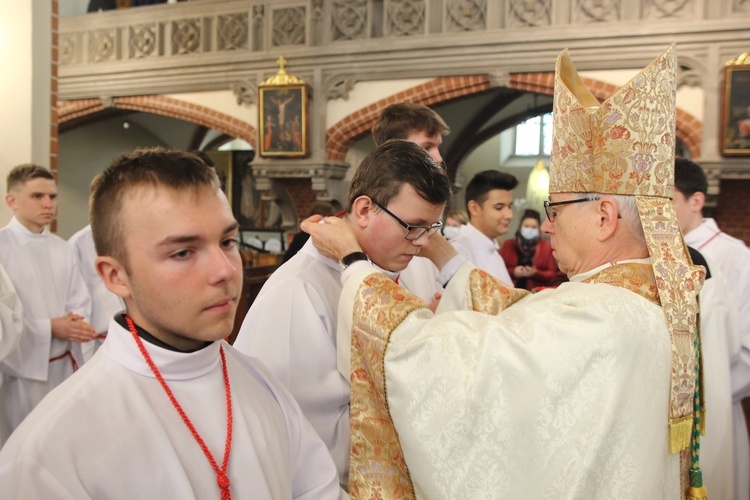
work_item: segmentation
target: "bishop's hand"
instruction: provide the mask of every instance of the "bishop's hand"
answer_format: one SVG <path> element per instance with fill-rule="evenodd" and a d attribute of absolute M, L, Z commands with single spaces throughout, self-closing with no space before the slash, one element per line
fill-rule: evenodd
<path fill-rule="evenodd" d="M 438 231 L 430 236 L 428 242 L 420 248 L 419 256 L 429 258 L 439 270 L 442 270 L 443 266 L 455 256 L 457 255 L 457 252 L 453 246 Z"/>
<path fill-rule="evenodd" d="M 355 252 L 361 252 L 362 250 L 350 225 L 343 219 L 336 217 L 323 217 L 319 215 L 314 215 L 301 222 L 300 226 L 301 230 L 310 234 L 312 242 L 316 249 L 323 255 L 336 261 L 340 261 L 345 256 Z"/>

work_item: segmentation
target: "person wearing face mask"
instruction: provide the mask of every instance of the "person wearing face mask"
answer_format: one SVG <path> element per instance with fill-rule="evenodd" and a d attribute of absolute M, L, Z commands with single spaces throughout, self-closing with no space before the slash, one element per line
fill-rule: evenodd
<path fill-rule="evenodd" d="M 461 226 L 469 222 L 466 212 L 462 211 L 455 211 L 446 215 L 442 231 L 444 237 L 448 240 L 452 240 L 459 234 Z"/>
<path fill-rule="evenodd" d="M 520 226 L 516 233 L 515 238 L 506 240 L 499 251 L 513 280 L 515 287 L 530 290 L 542 287 L 554 287 L 566 280 L 564 275 L 559 271 L 556 261 L 552 254 L 552 249 L 549 243 L 540 237 L 540 214 L 536 210 L 527 209 L 523 214 Z"/>

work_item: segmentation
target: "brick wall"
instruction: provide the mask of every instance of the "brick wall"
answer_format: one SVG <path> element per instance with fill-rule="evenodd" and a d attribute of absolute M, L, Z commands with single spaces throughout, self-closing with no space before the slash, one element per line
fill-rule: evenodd
<path fill-rule="evenodd" d="M 347 152 L 356 140 L 368 133 L 384 108 L 391 104 L 402 102 L 411 102 L 427 106 L 483 91 L 491 87 L 489 77 L 485 75 L 479 76 L 463 76 L 438 78 L 427 83 L 416 86 L 383 99 L 354 112 L 332 126 L 326 133 L 326 151 L 328 159 L 344 161 Z"/>
<path fill-rule="evenodd" d="M 738 180 L 726 179 L 720 181 L 720 192 L 716 208 L 713 215 L 716 220 L 719 227 L 725 232 L 744 241 L 746 245 L 750 245 L 750 204 L 748 201 L 748 195 L 750 192 L 750 179 Z"/>
<path fill-rule="evenodd" d="M 251 144 L 253 148 L 257 148 L 257 130 L 248 123 L 233 117 L 206 107 L 172 98 L 155 95 L 137 96 L 116 97 L 107 105 L 117 108 L 151 113 L 171 117 L 212 128 L 230 136 L 244 140 Z M 105 109 L 105 104 L 99 99 L 82 99 L 61 102 L 56 110 L 60 123 L 88 116 L 93 116 L 98 112 Z"/>
<path fill-rule="evenodd" d="M 332 126 L 326 133 L 326 149 L 327 157 L 332 160 L 344 160 L 347 152 L 356 140 L 368 133 L 384 108 L 393 103 L 400 102 L 412 102 L 428 106 L 466 96 L 492 88 L 490 78 L 485 75 L 465 76 L 439 78 L 380 100 L 352 113 Z M 677 110 L 676 123 L 676 134 L 689 150 L 692 158 L 699 158 L 702 129 L 702 123 L 691 115 L 681 110 Z M 510 75 L 509 88 L 549 95 L 554 95 L 554 73 L 519 73 Z M 589 78 L 583 78 L 583 82 L 600 101 L 605 100 L 618 90 L 617 86 Z"/>
<path fill-rule="evenodd" d="M 307 178 L 283 178 L 275 180 L 283 185 L 289 194 L 295 205 L 295 209 L 300 221 L 307 217 L 310 208 L 316 200 L 316 193 L 313 191 L 311 179 Z"/>

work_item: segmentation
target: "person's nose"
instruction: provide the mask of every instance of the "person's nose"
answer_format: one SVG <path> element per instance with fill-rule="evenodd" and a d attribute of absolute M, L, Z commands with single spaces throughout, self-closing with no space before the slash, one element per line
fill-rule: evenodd
<path fill-rule="evenodd" d="M 419 238 L 410 241 L 412 245 L 416 246 L 421 248 L 427 244 L 428 244 L 430 234 L 428 233 L 430 232 L 424 232 Z"/>
<path fill-rule="evenodd" d="M 547 219 L 546 217 L 541 226 L 541 230 L 546 234 L 550 234 L 552 231 L 553 226 L 552 225 L 548 218 Z"/>
<path fill-rule="evenodd" d="M 209 260 L 211 283 L 214 284 L 220 283 L 231 280 L 237 272 L 240 272 L 236 262 L 239 258 L 233 260 L 233 254 L 222 248 L 217 248 L 212 254 Z"/>
<path fill-rule="evenodd" d="M 431 155 L 433 159 L 436 163 L 441 164 L 443 161 L 443 159 L 440 152 L 438 148 L 434 148 L 434 149 L 431 153 Z"/>

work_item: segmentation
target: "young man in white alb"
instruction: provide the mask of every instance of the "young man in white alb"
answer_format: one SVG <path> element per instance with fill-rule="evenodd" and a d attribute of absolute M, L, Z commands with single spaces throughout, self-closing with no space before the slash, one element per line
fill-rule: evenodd
<path fill-rule="evenodd" d="M 489 273 L 511 287 L 513 283 L 504 261 L 499 252 L 499 245 L 495 239 L 507 233 L 513 216 L 512 209 L 513 197 L 511 191 L 519 184 L 515 176 L 494 170 L 488 170 L 476 174 L 467 185 L 465 189 L 465 203 L 470 222 L 461 226 L 459 235 L 450 241 L 458 253 L 477 267 Z M 441 277 L 441 281 L 446 281 L 446 277 Z"/>
<path fill-rule="evenodd" d="M 707 406 L 708 410 L 705 462 L 705 470 L 717 477 L 707 474 L 708 485 L 714 481 L 722 488 L 729 487 L 726 475 L 734 476 L 733 499 L 742 500 L 750 499 L 750 447 L 741 399 L 750 396 L 750 249 L 741 241 L 721 231 L 713 218 L 702 218 L 708 187 L 706 175 L 697 163 L 678 157 L 675 161 L 675 185 L 673 202 L 686 243 L 705 257 L 712 275 L 701 292 L 701 323 L 706 340 L 706 364 L 717 366 L 731 364 L 731 394 L 733 406 L 724 405 L 724 386 L 709 392 L 711 385 L 707 384 Z M 723 369 L 708 370 L 713 366 L 707 366 L 706 378 L 710 383 L 723 375 Z M 722 425 L 731 410 L 733 426 Z M 726 347 L 725 353 L 713 348 L 717 342 Z M 723 443 L 733 443 L 734 453 L 727 456 L 728 446 Z M 720 499 L 725 490 L 714 487 L 713 491 Z M 737 310 L 725 312 L 728 303 Z M 718 418 L 711 418 L 711 412 L 717 412 Z M 735 436 L 719 434 L 733 431 Z"/>
<path fill-rule="evenodd" d="M 113 499 L 158 498 L 269 498 L 328 499 L 346 498 L 327 450 L 287 390 L 257 360 L 246 357 L 223 341 L 231 332 L 242 287 L 242 264 L 238 249 L 238 226 L 215 173 L 194 155 L 161 149 L 141 150 L 121 156 L 95 181 L 89 212 L 98 255 L 96 269 L 109 290 L 125 300 L 126 312 L 113 318 L 104 344 L 81 370 L 45 398 L 10 438 L 0 453 L 0 483 L 6 498 L 109 498 Z"/>
<path fill-rule="evenodd" d="M 449 127 L 438 113 L 426 106 L 419 104 L 407 102 L 391 104 L 384 109 L 371 130 L 374 141 L 378 146 L 389 140 L 400 139 L 415 143 L 424 149 L 436 163 L 444 166 L 440 148 L 444 136 L 450 133 Z M 423 299 L 426 303 L 431 304 L 443 293 L 443 288 L 437 280 L 439 272 L 429 260 L 417 255 L 399 275 L 399 282 L 413 293 Z"/>
<path fill-rule="evenodd" d="M 241 351 L 259 358 L 290 390 L 332 454 L 343 484 L 347 484 L 349 460 L 350 373 L 340 369 L 342 356 L 349 357 L 350 345 L 339 345 L 338 307 L 341 291 L 340 272 L 355 260 L 340 262 L 322 256 L 309 240 L 300 251 L 276 271 L 264 285 L 245 318 L 234 346 Z M 440 226 L 440 216 L 451 195 L 451 185 L 445 172 L 422 148 L 411 142 L 396 140 L 384 143 L 363 160 L 351 180 L 344 222 L 352 227 L 369 258 L 392 279 L 396 280 Z"/>
<path fill-rule="evenodd" d="M 0 263 L 4 266 L 23 305 L 24 327 L 18 346 L 0 363 L 2 382 L 0 386 L 0 444 L 4 441 L 46 394 L 68 377 L 83 364 L 82 345 L 92 340 L 97 334 L 88 322 L 91 309 L 91 300 L 74 253 L 65 241 L 50 232 L 47 226 L 54 220 L 57 212 L 57 186 L 53 175 L 47 168 L 26 163 L 13 168 L 9 173 L 6 200 L 14 215 L 9 224 L 0 230 Z"/>

